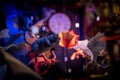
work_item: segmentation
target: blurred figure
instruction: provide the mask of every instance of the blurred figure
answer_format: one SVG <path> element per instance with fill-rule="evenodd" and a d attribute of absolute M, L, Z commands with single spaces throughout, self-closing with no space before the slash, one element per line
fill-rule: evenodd
<path fill-rule="evenodd" d="M 40 53 L 38 57 L 37 55 L 37 62 L 34 57 L 31 61 L 30 59 L 30 62 L 27 64 L 30 65 L 31 63 L 34 64 L 34 70 L 39 73 L 39 74 L 44 75 L 48 72 L 49 72 L 49 67 L 53 67 L 51 66 L 53 65 L 57 62 L 59 61 L 56 59 L 55 51 L 54 53 L 55 49 L 56 48 L 51 48 L 51 50 L 49 51 L 47 51 L 41 54 Z M 48 54 L 49 54 L 49 55 L 48 56 Z"/>
<path fill-rule="evenodd" d="M 103 50 L 102 50 L 99 53 L 96 60 L 97 62 L 93 62 L 93 64 L 91 65 L 91 70 L 90 70 L 91 71 L 90 78 L 97 79 L 97 78 L 104 78 L 106 79 L 110 77 L 106 77 L 110 75 L 112 71 L 111 60 L 110 56 L 106 50 L 103 49 Z M 90 68 L 90 65 L 88 65 L 88 68 Z M 89 71 L 89 70 L 88 71 Z M 91 71 L 92 70 L 92 71 Z"/>

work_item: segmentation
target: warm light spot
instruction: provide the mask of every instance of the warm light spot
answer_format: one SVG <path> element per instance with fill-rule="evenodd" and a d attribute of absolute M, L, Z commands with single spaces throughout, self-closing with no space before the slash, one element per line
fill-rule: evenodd
<path fill-rule="evenodd" d="M 70 59 L 73 60 L 77 58 L 78 60 L 80 54 L 81 55 L 82 55 L 83 58 L 87 57 L 86 56 L 83 50 L 82 49 L 78 49 L 72 54 Z"/>
<path fill-rule="evenodd" d="M 73 32 L 73 30 L 65 32 L 60 32 L 59 34 L 60 40 L 59 45 L 63 47 L 70 48 L 71 48 L 77 44 L 79 36 Z"/>
<path fill-rule="evenodd" d="M 37 57 L 37 62 L 42 63 L 40 62 L 45 62 L 45 61 L 44 57 Z"/>
<path fill-rule="evenodd" d="M 100 38 L 99 40 L 103 41 L 112 40 L 119 39 L 120 37 L 120 35 L 116 35 L 116 36 L 104 37 Z"/>

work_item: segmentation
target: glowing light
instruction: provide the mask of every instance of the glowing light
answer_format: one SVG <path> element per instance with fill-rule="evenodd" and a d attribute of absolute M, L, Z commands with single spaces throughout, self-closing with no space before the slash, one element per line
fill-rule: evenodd
<path fill-rule="evenodd" d="M 98 15 L 96 18 L 96 21 L 100 21 L 100 17 Z"/>
<path fill-rule="evenodd" d="M 79 23 L 75 23 L 75 27 L 78 28 L 79 28 Z"/>
<path fill-rule="evenodd" d="M 39 28 L 36 26 L 32 26 L 31 29 L 33 38 L 34 37 L 36 36 L 34 35 L 39 33 Z"/>
<path fill-rule="evenodd" d="M 68 70 L 68 73 L 71 73 L 72 71 L 72 69 L 70 67 Z"/>
<path fill-rule="evenodd" d="M 33 20 L 33 16 L 31 16 L 31 20 Z"/>
<path fill-rule="evenodd" d="M 60 46 L 68 48 L 72 48 L 73 46 L 77 44 L 79 36 L 73 32 L 73 30 L 65 32 L 60 32 L 59 35 L 60 39 L 59 44 Z"/>
<path fill-rule="evenodd" d="M 101 37 L 99 40 L 103 41 L 112 40 L 119 39 L 120 37 L 119 35 L 114 35 L 116 36 L 105 37 Z"/>
<path fill-rule="evenodd" d="M 67 62 L 68 61 L 68 57 L 64 57 L 64 61 Z"/>

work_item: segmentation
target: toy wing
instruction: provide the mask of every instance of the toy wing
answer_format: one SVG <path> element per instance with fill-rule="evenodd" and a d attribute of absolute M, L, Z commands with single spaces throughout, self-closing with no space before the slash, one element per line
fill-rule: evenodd
<path fill-rule="evenodd" d="M 97 54 L 98 53 L 102 50 L 106 48 L 106 41 L 100 39 L 104 37 L 105 37 L 104 33 L 102 33 L 98 32 L 95 36 L 90 39 L 88 44 L 87 47 L 91 50 L 93 54 Z"/>
<path fill-rule="evenodd" d="M 87 45 L 89 41 L 86 39 L 84 40 L 78 41 L 78 43 L 74 46 L 73 47 L 74 49 L 78 49 L 79 48 L 84 50 L 87 49 Z"/>
<path fill-rule="evenodd" d="M 85 40 L 79 41 L 78 42 L 74 47 L 73 45 L 73 49 L 76 49 L 74 50 L 79 49 L 85 50 L 84 51 L 85 53 L 91 57 L 91 61 L 89 62 L 92 62 L 94 57 L 93 53 L 91 51 L 87 46 L 89 42 L 86 38 Z"/>

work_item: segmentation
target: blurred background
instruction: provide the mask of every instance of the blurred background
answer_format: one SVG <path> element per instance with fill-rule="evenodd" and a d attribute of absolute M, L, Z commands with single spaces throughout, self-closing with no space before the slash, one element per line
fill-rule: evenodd
<path fill-rule="evenodd" d="M 30 50 L 30 45 L 27 44 L 24 38 L 26 34 L 28 38 L 26 38 L 29 43 L 33 42 L 31 38 L 31 41 L 28 36 L 31 32 L 36 33 L 36 29 L 30 29 L 34 26 L 37 26 L 37 29 L 42 30 L 40 31 L 41 39 L 44 35 L 44 32 L 41 32 L 47 29 L 51 31 L 53 33 L 57 34 L 62 31 L 71 30 L 74 32 L 72 33 L 68 33 L 62 34 L 62 37 L 64 37 L 63 42 L 68 42 L 63 45 L 64 46 L 59 45 L 55 46 L 55 51 L 56 59 L 59 61 L 50 67 L 48 71 L 50 73 L 46 74 L 38 74 L 40 75 L 46 80 L 97 80 L 95 79 L 102 80 L 111 80 L 116 79 L 120 79 L 119 73 L 120 75 L 120 1 L 118 0 L 0 0 L 0 37 L 1 35 L 0 41 L 0 45 L 1 47 L 5 47 L 11 44 L 17 45 L 17 49 L 13 47 L 6 50 L 10 54 L 15 58 L 30 68 L 34 71 L 34 65 L 36 64 L 32 64 L 28 65 L 29 61 L 33 60 L 31 59 L 32 55 L 27 55 Z M 98 70 L 92 66 L 92 68 L 84 68 L 86 58 L 85 60 L 81 55 L 79 59 L 73 60 L 70 59 L 70 56 L 74 53 L 75 49 L 71 48 L 67 48 L 70 43 L 70 42 L 74 37 L 79 36 L 77 39 L 82 41 L 83 40 L 87 39 L 89 40 L 97 34 L 99 32 L 106 34 L 104 39 L 106 42 L 106 50 L 109 56 L 109 57 L 108 61 L 110 65 L 110 69 L 106 68 L 101 70 Z M 9 30 L 8 34 L 10 38 L 2 38 L 2 36 L 6 32 L 2 32 L 3 29 L 7 29 Z M 0 75 L 1 79 L 2 80 L 3 80 L 4 75 Z M 2 61 L 0 61 L 2 68 L 3 64 Z M 25 34 L 24 36 L 24 32 L 28 32 Z M 35 36 L 34 34 L 33 37 Z M 36 40 L 35 38 L 34 41 Z"/>

